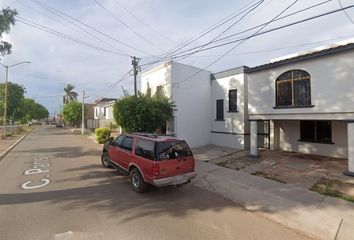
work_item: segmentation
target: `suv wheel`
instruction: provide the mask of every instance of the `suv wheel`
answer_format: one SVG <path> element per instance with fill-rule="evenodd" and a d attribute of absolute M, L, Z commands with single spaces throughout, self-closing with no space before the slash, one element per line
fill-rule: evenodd
<path fill-rule="evenodd" d="M 110 165 L 110 160 L 107 152 L 105 150 L 102 154 L 101 159 L 102 165 L 107 168 L 108 168 L 112 167 Z"/>
<path fill-rule="evenodd" d="M 133 168 L 130 172 L 130 181 L 132 188 L 135 192 L 141 193 L 145 191 L 147 187 L 147 185 L 142 176 L 140 172 L 137 168 Z"/>

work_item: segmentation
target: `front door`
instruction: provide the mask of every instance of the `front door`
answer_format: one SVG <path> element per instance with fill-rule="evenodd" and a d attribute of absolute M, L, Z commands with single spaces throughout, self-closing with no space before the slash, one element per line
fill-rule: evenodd
<path fill-rule="evenodd" d="M 257 122 L 258 126 L 257 125 L 258 133 L 257 131 L 258 143 L 258 148 L 270 149 L 270 120 L 262 120 Z"/>

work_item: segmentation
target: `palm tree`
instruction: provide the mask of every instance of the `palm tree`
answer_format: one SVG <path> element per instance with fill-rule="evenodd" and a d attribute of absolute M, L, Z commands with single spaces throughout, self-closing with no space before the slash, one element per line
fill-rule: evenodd
<path fill-rule="evenodd" d="M 72 86 L 74 85 L 68 84 L 67 85 L 64 89 L 65 93 L 65 96 L 63 96 L 63 102 L 64 104 L 69 102 L 72 101 L 77 101 L 78 93 L 72 90 L 76 87 Z"/>

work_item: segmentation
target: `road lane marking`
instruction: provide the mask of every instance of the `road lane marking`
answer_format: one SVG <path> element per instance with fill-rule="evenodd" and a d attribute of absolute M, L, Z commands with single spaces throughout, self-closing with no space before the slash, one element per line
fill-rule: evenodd
<path fill-rule="evenodd" d="M 43 187 L 49 184 L 50 182 L 50 180 L 48 179 L 44 179 L 46 178 L 39 180 L 43 182 L 44 183 L 40 184 L 31 186 L 29 185 L 33 182 L 31 181 L 26 182 L 21 185 L 21 188 L 25 190 L 29 190 L 38 188 Z"/>
<path fill-rule="evenodd" d="M 32 168 L 25 170 L 24 173 L 25 176 L 29 176 L 46 173 L 50 172 L 50 169 L 47 169 L 52 165 L 47 157 L 43 157 L 41 158 L 36 158 L 33 160 L 33 164 Z M 50 183 L 49 174 L 48 174 L 43 178 L 42 178 L 38 181 L 36 181 L 30 180 L 22 184 L 21 187 L 22 189 L 27 190 L 35 189 L 43 187 L 49 184 Z"/>

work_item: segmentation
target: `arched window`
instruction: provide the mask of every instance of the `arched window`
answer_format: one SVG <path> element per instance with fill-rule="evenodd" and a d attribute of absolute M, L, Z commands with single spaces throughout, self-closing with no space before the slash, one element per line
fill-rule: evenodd
<path fill-rule="evenodd" d="M 301 70 L 291 70 L 281 74 L 276 80 L 276 107 L 302 107 L 311 106 L 311 91 L 310 74 L 305 71 Z"/>

